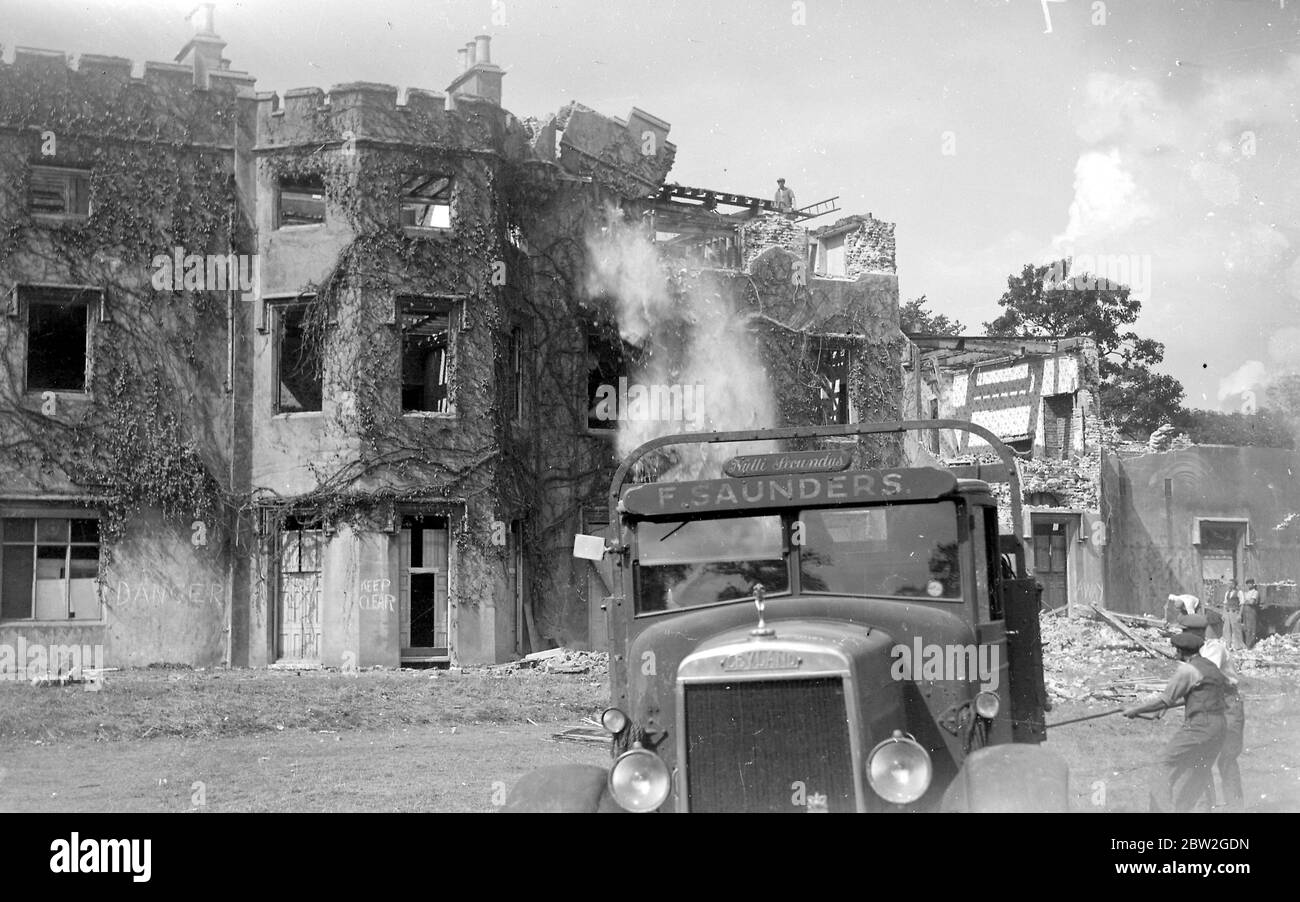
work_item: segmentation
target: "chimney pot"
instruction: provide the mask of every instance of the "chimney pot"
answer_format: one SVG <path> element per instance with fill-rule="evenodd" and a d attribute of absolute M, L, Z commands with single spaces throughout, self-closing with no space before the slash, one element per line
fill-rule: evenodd
<path fill-rule="evenodd" d="M 195 35 L 215 35 L 214 14 L 214 3 L 209 2 L 201 4 L 190 13 L 190 19 Z"/>
<path fill-rule="evenodd" d="M 482 64 L 490 64 L 490 43 L 491 37 L 488 35 L 479 35 L 475 37 L 476 49 L 476 62 Z"/>
<path fill-rule="evenodd" d="M 475 42 L 471 41 L 465 45 L 468 67 L 473 67 L 476 63 L 476 46 Z"/>
<path fill-rule="evenodd" d="M 459 72 L 463 72 L 467 70 L 469 65 L 466 48 L 462 47 L 457 50 Z"/>

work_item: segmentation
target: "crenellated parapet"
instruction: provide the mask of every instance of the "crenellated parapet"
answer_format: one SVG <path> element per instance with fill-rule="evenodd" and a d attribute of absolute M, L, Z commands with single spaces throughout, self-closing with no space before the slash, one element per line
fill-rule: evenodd
<path fill-rule="evenodd" d="M 256 146 L 259 151 L 350 141 L 356 146 L 431 147 L 448 150 L 522 154 L 525 142 L 523 129 L 515 117 L 494 104 L 478 98 L 458 97 L 452 105 L 446 93 L 422 88 L 407 88 L 403 94 L 396 86 L 367 82 L 356 82 L 332 86 L 328 91 L 315 86 L 287 90 L 282 97 L 274 92 L 256 94 Z"/>
<path fill-rule="evenodd" d="M 123 57 L 84 54 L 74 62 L 60 51 L 18 47 L 12 63 L 0 63 L 0 128 L 52 131 L 57 135 L 85 135 L 131 141 L 158 141 L 231 146 L 232 128 L 240 101 L 253 102 L 253 75 L 221 68 L 207 73 L 207 87 L 198 86 L 193 65 L 150 61 L 142 63 L 137 77 L 135 63 Z"/>

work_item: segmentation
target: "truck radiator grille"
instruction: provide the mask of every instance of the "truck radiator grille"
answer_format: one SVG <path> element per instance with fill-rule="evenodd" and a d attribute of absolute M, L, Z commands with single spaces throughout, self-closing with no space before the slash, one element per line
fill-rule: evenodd
<path fill-rule="evenodd" d="M 797 804 L 802 783 L 802 797 L 824 796 L 829 811 L 854 811 L 853 767 L 843 679 L 825 678 L 685 685 L 686 787 L 691 811 L 772 812 L 804 813 L 809 808 Z"/>

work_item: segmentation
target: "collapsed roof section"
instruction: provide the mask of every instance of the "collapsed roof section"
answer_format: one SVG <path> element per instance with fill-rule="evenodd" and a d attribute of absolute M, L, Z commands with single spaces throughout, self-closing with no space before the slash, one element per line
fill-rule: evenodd
<path fill-rule="evenodd" d="M 677 147 L 666 139 L 670 124 L 633 106 L 627 120 L 606 116 L 574 101 L 544 121 L 530 120 L 526 122 L 532 132 L 531 145 L 535 159 L 557 163 L 566 174 L 582 180 L 595 182 L 624 197 L 644 197 L 658 191 L 673 164 Z"/>

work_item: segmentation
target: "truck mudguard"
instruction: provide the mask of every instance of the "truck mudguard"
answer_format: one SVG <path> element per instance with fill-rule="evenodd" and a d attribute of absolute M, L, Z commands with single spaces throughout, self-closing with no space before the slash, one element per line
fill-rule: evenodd
<path fill-rule="evenodd" d="M 967 757 L 960 771 L 944 794 L 940 810 L 948 812 L 982 813 L 1005 812 L 1064 812 L 1069 810 L 1068 781 L 1068 767 L 1060 757 L 1033 744 L 1007 743 L 978 749 Z"/>
<path fill-rule="evenodd" d="M 609 794 L 607 788 L 608 768 L 587 765 L 560 765 L 541 768 L 528 773 L 513 787 L 502 811 L 512 813 L 615 813 L 623 811 Z"/>

